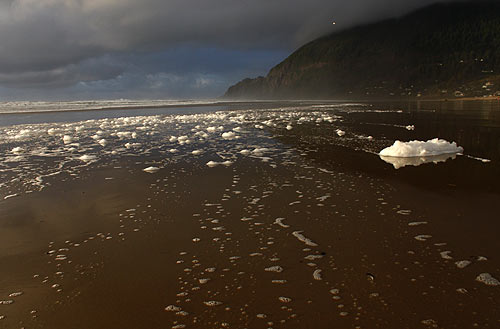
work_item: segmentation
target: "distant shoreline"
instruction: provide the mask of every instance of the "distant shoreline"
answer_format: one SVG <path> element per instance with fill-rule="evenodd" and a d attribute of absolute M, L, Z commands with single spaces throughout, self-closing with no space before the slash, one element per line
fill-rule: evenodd
<path fill-rule="evenodd" d="M 456 101 L 467 100 L 465 101 L 474 100 L 496 100 L 500 101 L 500 96 L 487 96 L 483 97 L 475 96 L 471 96 L 469 97 L 463 97 L 447 98 L 441 99 L 444 101 Z"/>
<path fill-rule="evenodd" d="M 239 104 L 251 103 L 253 102 L 243 101 L 242 102 L 230 101 L 227 102 L 221 101 L 210 103 L 211 102 L 204 103 L 182 104 L 174 104 L 154 105 L 150 105 L 114 106 L 109 106 L 86 108 L 71 109 L 65 108 L 58 109 L 40 110 L 35 110 L 4 112 L 0 112 L 0 115 L 13 115 L 24 114 L 45 113 L 68 112 L 100 111 L 115 110 L 135 110 L 139 109 L 172 108 L 198 107 L 213 106 L 219 106 L 224 105 L 229 106 Z M 262 101 L 254 101 L 254 103 L 260 102 Z"/>
<path fill-rule="evenodd" d="M 69 108 L 54 109 L 50 109 L 4 112 L 0 112 L 0 116 L 7 115 L 37 114 L 44 113 L 73 112 L 101 111 L 118 110 L 156 109 L 167 108 L 207 107 L 208 106 L 228 106 L 256 104 L 256 103 L 265 104 L 280 104 L 284 107 L 287 102 L 291 104 L 295 103 L 306 102 L 312 105 L 326 103 L 346 103 L 355 102 L 359 103 L 382 102 L 417 102 L 421 101 L 428 102 L 440 102 L 475 101 L 500 101 L 500 96 L 493 96 L 479 97 L 474 97 L 435 98 L 406 97 L 390 98 L 365 98 L 349 99 L 345 98 L 337 99 L 274 99 L 252 100 L 244 100 L 240 101 L 234 100 L 202 103 L 186 104 L 142 105 L 122 106 L 108 106 L 88 108 L 68 109 Z"/>
<path fill-rule="evenodd" d="M 346 102 L 352 102 L 355 100 L 347 100 L 343 99 L 335 100 L 333 99 L 329 100 L 325 99 L 315 100 L 311 99 L 309 100 L 305 99 L 299 100 L 287 99 L 281 99 L 271 100 L 273 99 L 251 100 L 246 99 L 240 101 L 236 100 L 220 101 L 202 103 L 182 104 L 145 105 L 115 106 L 100 106 L 85 108 L 74 108 L 76 109 L 65 108 L 33 110 L 20 111 L 2 112 L 0 107 L 0 115 L 38 114 L 43 113 L 74 112 L 101 111 L 116 110 L 126 110 L 149 109 L 176 108 L 201 107 L 216 106 L 228 106 L 258 104 L 266 105 L 267 104 L 280 104 L 284 106 L 288 103 L 292 106 L 297 103 L 306 102 L 313 104 L 333 103 Z M 358 102 L 366 102 L 366 100 L 360 100 L 355 101 Z"/>

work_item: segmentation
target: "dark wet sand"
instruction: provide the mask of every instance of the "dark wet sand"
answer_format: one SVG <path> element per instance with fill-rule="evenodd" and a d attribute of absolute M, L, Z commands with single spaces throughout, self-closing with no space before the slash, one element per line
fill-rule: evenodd
<path fill-rule="evenodd" d="M 500 287 L 488 286 L 475 280 L 480 273 L 489 273 L 499 279 L 500 271 L 497 211 L 499 198 L 498 190 L 486 184 L 467 184 L 442 174 L 480 165 L 473 160 L 461 158 L 436 165 L 432 164 L 397 172 L 373 154 L 362 152 L 323 140 L 331 128 L 304 125 L 298 130 L 271 129 L 263 143 L 267 147 L 276 147 L 271 160 L 254 157 L 240 157 L 230 166 L 209 167 L 205 165 L 214 155 L 208 152 L 195 159 L 184 158 L 174 162 L 163 162 L 166 153 L 117 158 L 107 163 L 99 162 L 46 179 L 47 186 L 42 190 L 0 201 L 0 225 L 3 249 L 0 259 L 0 300 L 13 300 L 11 305 L 0 305 L 0 328 L 185 328 L 259 328 L 496 328 L 500 326 Z M 240 141 L 228 141 L 216 146 L 222 151 L 233 149 Z M 155 160 L 161 170 L 152 174 L 141 171 Z M 434 168 L 435 177 L 426 183 L 413 177 L 427 177 Z M 454 263 L 463 259 L 472 262 L 461 270 Z M 310 240 L 308 245 L 292 234 L 297 231 Z M 498 164 L 484 164 L 484 170 L 496 172 Z M 273 266 L 281 266 L 282 272 L 271 272 Z M 21 296 L 7 297 L 11 292 L 23 292 Z M 452 259 L 444 259 L 440 253 L 445 251 Z M 492 177 L 490 184 L 494 185 L 498 177 Z"/>

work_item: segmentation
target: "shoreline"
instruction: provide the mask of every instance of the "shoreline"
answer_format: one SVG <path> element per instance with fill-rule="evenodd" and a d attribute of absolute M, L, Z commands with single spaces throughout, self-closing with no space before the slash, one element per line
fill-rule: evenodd
<path fill-rule="evenodd" d="M 239 101 L 235 100 L 227 101 L 218 101 L 211 103 L 210 102 L 204 103 L 182 104 L 151 105 L 147 105 L 139 106 L 141 105 L 121 106 L 108 106 L 87 108 L 75 109 L 64 109 L 42 110 L 32 110 L 17 112 L 0 112 L 0 115 L 8 115 L 31 114 L 48 113 L 71 112 L 103 111 L 114 110 L 126 110 L 149 109 L 183 108 L 187 108 L 191 107 L 196 108 L 200 107 L 219 106 L 252 105 L 259 104 L 263 105 L 270 104 L 284 104 L 289 103 L 290 106 L 294 106 L 298 103 L 307 102 L 313 104 L 348 102 L 351 102 L 348 100 L 296 100 L 290 99 L 288 100 L 243 100 Z"/>
<path fill-rule="evenodd" d="M 309 103 L 312 105 L 316 104 L 354 102 L 358 103 L 381 102 L 406 102 L 410 101 L 417 102 L 421 101 L 430 102 L 484 101 L 500 101 L 500 96 L 490 96 L 486 97 L 470 97 L 448 98 L 416 98 L 418 97 L 390 99 L 380 98 L 337 99 L 284 99 L 244 100 L 240 101 L 236 100 L 226 101 L 219 101 L 211 103 L 177 104 L 155 105 L 109 106 L 75 109 L 66 109 L 34 110 L 11 112 L 0 112 L 0 116 L 32 114 L 69 112 L 74 113 L 82 112 L 99 111 L 126 110 L 151 109 L 186 108 L 194 108 L 214 106 L 239 106 L 260 104 L 263 105 L 281 104 L 283 107 L 287 102 L 292 106 L 298 103 Z"/>
<path fill-rule="evenodd" d="M 476 96 L 472 97 L 460 97 L 456 98 L 444 99 L 444 101 L 457 101 L 464 100 L 468 101 L 473 100 L 477 100 L 500 101 L 500 96 L 494 96 L 480 97 Z"/>
<path fill-rule="evenodd" d="M 86 108 L 76 109 L 64 109 L 42 110 L 31 110 L 19 112 L 0 112 L 0 115 L 12 115 L 25 114 L 46 113 L 69 112 L 76 112 L 95 111 L 118 110 L 125 110 L 144 109 L 167 108 L 173 108 L 180 107 L 178 108 L 193 107 L 218 106 L 221 105 L 231 105 L 230 103 L 222 102 L 207 103 L 182 104 L 160 105 L 148 105 L 140 106 L 136 105 L 128 106 L 113 106 L 105 107 L 107 106 L 99 107 Z"/>

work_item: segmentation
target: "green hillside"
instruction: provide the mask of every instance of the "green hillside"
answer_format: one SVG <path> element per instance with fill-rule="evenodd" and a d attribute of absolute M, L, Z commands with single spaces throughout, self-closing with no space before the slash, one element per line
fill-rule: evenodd
<path fill-rule="evenodd" d="M 322 37 L 302 46 L 285 60 L 270 70 L 267 76 L 244 80 L 229 88 L 224 97 L 229 98 L 334 98 L 350 96 L 365 97 L 399 97 L 404 96 L 443 97 L 492 95 L 500 91 L 500 2 L 471 2 L 467 3 L 437 4 L 421 9 L 403 17 L 357 27 Z"/>

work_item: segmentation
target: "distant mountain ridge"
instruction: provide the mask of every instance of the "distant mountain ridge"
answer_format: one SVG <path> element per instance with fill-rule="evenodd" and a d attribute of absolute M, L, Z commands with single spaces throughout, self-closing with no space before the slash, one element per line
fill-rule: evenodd
<path fill-rule="evenodd" d="M 284 98 L 300 99 L 311 98 L 333 98 L 355 96 L 359 97 L 438 96 L 455 97 L 493 95 L 500 91 L 500 2 L 466 2 L 431 5 L 402 17 L 356 27 L 319 38 L 301 47 L 282 62 L 271 69 L 267 76 L 243 80 L 228 89 L 223 97 L 236 99 L 247 98 L 269 99 Z"/>

